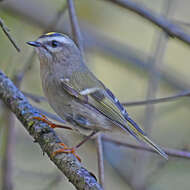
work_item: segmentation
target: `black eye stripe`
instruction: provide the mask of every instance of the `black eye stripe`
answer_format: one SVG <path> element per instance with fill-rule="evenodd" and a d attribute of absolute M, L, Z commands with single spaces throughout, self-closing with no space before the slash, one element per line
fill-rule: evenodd
<path fill-rule="evenodd" d="M 49 46 L 54 48 L 59 47 L 63 44 L 62 43 L 56 40 L 51 40 L 44 42 L 44 44 L 45 46 Z"/>

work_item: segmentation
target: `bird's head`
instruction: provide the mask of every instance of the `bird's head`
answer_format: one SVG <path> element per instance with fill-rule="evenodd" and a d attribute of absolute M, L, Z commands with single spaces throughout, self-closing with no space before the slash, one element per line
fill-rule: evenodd
<path fill-rule="evenodd" d="M 35 41 L 30 41 L 26 43 L 28 44 L 35 47 L 35 49 L 39 57 L 40 61 L 40 63 L 47 66 L 47 65 L 64 64 L 68 64 L 68 62 L 72 62 L 71 63 L 76 59 L 80 59 L 80 52 L 78 48 L 75 44 L 73 40 L 71 39 L 66 35 L 60 33 L 50 32 L 52 33 L 47 33 L 41 36 Z"/>

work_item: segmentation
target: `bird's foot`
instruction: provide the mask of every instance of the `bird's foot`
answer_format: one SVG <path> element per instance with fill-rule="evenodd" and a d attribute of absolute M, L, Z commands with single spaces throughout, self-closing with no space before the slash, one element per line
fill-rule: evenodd
<path fill-rule="evenodd" d="M 46 123 L 52 128 L 62 128 L 70 130 L 72 130 L 72 128 L 67 126 L 56 124 L 52 122 L 49 120 L 48 119 L 45 115 L 41 114 L 41 117 L 33 117 L 33 119 L 34 119 L 45 122 Z"/>
<path fill-rule="evenodd" d="M 57 154 L 64 153 L 68 153 L 69 154 L 70 153 L 74 155 L 78 160 L 80 162 L 81 162 L 81 158 L 77 155 L 76 151 L 76 147 L 71 147 L 73 148 L 66 147 L 68 146 L 63 143 L 57 143 L 62 146 L 64 147 L 60 149 L 59 149 L 56 151 L 52 153 L 52 157 L 56 156 Z"/>
<path fill-rule="evenodd" d="M 56 124 L 52 123 L 54 122 L 49 121 L 47 117 L 45 115 L 41 114 L 41 117 L 33 117 L 33 119 L 34 119 L 45 122 L 46 123 L 52 128 L 56 128 Z"/>

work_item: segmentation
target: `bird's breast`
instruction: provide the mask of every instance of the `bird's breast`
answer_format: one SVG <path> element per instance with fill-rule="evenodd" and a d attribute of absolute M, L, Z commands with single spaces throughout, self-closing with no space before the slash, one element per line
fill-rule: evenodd
<path fill-rule="evenodd" d="M 44 93 L 50 105 L 54 110 L 57 114 L 63 118 L 64 114 L 63 112 L 68 110 L 69 108 L 69 106 L 72 100 L 71 96 L 66 92 L 65 91 L 61 86 L 57 78 L 55 77 L 51 74 L 43 74 L 42 76 L 41 74 L 42 81 L 42 85 Z"/>

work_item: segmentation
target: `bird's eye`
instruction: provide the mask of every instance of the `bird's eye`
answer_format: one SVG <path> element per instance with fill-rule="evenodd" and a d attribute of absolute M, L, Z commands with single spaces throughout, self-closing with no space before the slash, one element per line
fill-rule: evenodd
<path fill-rule="evenodd" d="M 58 47 L 59 43 L 58 41 L 53 40 L 51 44 L 53 48 L 54 48 Z"/>

